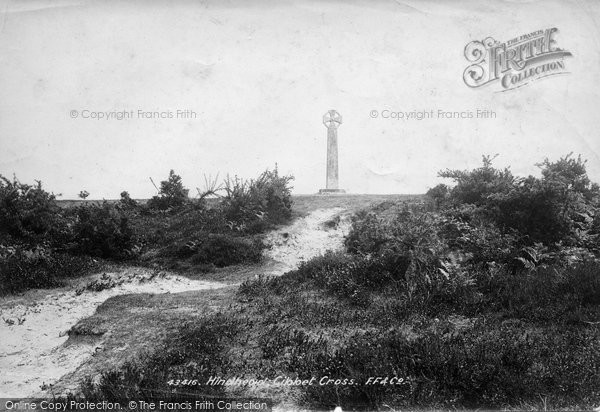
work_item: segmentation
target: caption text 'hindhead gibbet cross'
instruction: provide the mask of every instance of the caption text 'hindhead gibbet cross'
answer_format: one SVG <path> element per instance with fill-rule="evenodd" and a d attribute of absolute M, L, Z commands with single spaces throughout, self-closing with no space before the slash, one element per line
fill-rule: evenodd
<path fill-rule="evenodd" d="M 342 122 L 342 117 L 336 110 L 329 110 L 323 117 L 323 123 L 327 128 L 327 164 L 326 185 L 326 189 L 321 189 L 319 193 L 343 193 L 343 190 L 339 189 L 338 172 L 338 158 L 337 135 L 337 130 Z"/>

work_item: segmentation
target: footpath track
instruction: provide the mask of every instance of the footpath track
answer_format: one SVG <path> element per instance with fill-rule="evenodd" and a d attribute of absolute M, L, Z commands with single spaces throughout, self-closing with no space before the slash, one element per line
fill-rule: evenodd
<path fill-rule="evenodd" d="M 83 367 L 92 360 L 98 351 L 104 349 L 103 337 L 104 330 L 89 328 L 85 331 L 85 335 L 98 338 L 84 339 L 73 339 L 77 332 L 72 328 L 93 315 L 102 304 L 112 297 L 126 295 L 149 294 L 156 296 L 163 294 L 180 294 L 185 292 L 212 291 L 217 295 L 236 284 L 213 281 L 197 280 L 165 272 L 159 272 L 141 268 L 123 267 L 120 271 L 92 275 L 69 287 L 40 291 L 33 290 L 17 296 L 3 297 L 0 304 L 0 397 L 20 397 L 45 396 L 57 393 L 49 389 L 63 377 L 70 376 L 71 385 L 58 385 L 63 388 L 72 386 L 75 377 L 80 377 L 87 370 Z M 305 217 L 297 219 L 289 225 L 266 234 L 266 242 L 272 246 L 265 251 L 265 264 L 252 269 L 257 274 L 276 276 L 296 268 L 301 262 L 330 250 L 341 249 L 349 224 L 342 207 L 314 210 Z M 180 309 L 170 300 L 170 306 L 164 310 L 157 308 L 163 314 Z M 107 348 L 108 352 L 102 353 L 104 360 L 118 354 L 110 352 L 111 348 Z M 89 286 L 95 284 L 106 285 L 102 291 Z M 126 341 L 119 350 L 126 351 L 129 346 Z M 79 369 L 83 369 L 80 374 L 73 373 Z"/>

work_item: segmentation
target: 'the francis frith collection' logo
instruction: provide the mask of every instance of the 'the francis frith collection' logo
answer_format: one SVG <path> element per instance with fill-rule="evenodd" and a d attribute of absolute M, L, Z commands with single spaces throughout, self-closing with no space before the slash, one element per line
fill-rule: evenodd
<path fill-rule="evenodd" d="M 464 71 L 463 78 L 467 86 L 474 88 L 480 87 L 497 81 L 504 90 L 514 89 L 525 85 L 535 80 L 554 75 L 567 73 L 565 66 L 564 58 L 573 55 L 568 51 L 557 47 L 555 36 L 558 28 L 550 28 L 522 35 L 501 43 L 489 37 L 482 41 L 473 41 L 467 44 L 464 51 L 465 58 L 471 63 Z"/>

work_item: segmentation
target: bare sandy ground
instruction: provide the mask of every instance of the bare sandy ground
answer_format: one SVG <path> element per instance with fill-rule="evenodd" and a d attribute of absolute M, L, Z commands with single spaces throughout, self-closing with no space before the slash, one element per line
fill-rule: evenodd
<path fill-rule="evenodd" d="M 4 298 L 0 303 L 0 379 L 0 397 L 26 397 L 43 395 L 46 389 L 64 375 L 75 370 L 90 359 L 98 348 L 97 342 L 80 340 L 76 344 L 66 345 L 69 329 L 82 319 L 91 316 L 102 303 L 111 297 L 119 295 L 145 293 L 157 294 L 186 292 L 219 288 L 231 285 L 226 283 L 194 280 L 172 274 L 155 272 L 133 268 L 126 268 L 118 272 L 96 275 L 85 279 L 84 285 L 97 280 L 110 283 L 110 288 L 99 291 L 82 290 L 81 285 L 51 290 L 41 293 L 37 291 L 30 291 L 21 296 Z M 317 209 L 285 227 L 269 233 L 266 241 L 273 246 L 264 253 L 269 265 L 264 266 L 268 275 L 280 275 L 297 267 L 300 262 L 323 253 L 328 249 L 340 249 L 349 226 L 347 217 L 342 216 L 339 223 L 331 228 L 324 224 L 343 213 L 344 208 Z"/>
<path fill-rule="evenodd" d="M 337 250 L 343 247 L 344 238 L 350 226 L 348 216 L 343 215 L 344 209 L 340 207 L 325 209 L 317 209 L 304 218 L 298 219 L 291 225 L 269 233 L 266 242 L 273 246 L 264 254 L 278 264 L 267 274 L 272 275 L 280 275 L 286 272 L 297 268 L 300 262 L 308 260 L 329 250 Z M 325 223 L 332 220 L 339 215 L 340 220 L 336 227 L 330 228 L 326 227 Z"/>
<path fill-rule="evenodd" d="M 93 345 L 64 346 L 68 338 L 67 332 L 79 319 L 92 315 L 98 306 L 107 299 L 113 296 L 134 293 L 174 293 L 191 290 L 199 290 L 220 287 L 218 283 L 193 280 L 173 275 L 161 275 L 151 278 L 152 274 L 147 273 L 137 274 L 127 270 L 119 273 L 110 273 L 105 276 L 120 284 L 114 287 L 97 292 L 85 291 L 79 294 L 76 290 L 59 290 L 51 291 L 42 298 L 31 299 L 26 295 L 19 299 L 20 303 L 11 305 L 11 301 L 0 304 L 0 316 L 3 320 L 0 326 L 0 369 L 2 373 L 0 377 L 0 397 L 23 397 L 35 394 L 44 386 L 60 378 L 64 373 L 77 367 L 91 356 L 95 349 Z"/>

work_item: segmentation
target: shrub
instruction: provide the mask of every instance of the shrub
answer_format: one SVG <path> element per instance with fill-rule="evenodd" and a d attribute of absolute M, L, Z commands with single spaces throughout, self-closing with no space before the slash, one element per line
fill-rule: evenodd
<path fill-rule="evenodd" d="M 189 189 L 185 188 L 179 175 L 175 174 L 174 170 L 170 170 L 169 176 L 167 180 L 161 182 L 159 193 L 158 195 L 151 198 L 148 202 L 148 207 L 152 209 L 165 210 L 172 208 L 177 208 L 183 206 L 188 200 Z"/>
<path fill-rule="evenodd" d="M 243 224 L 255 233 L 264 230 L 268 225 L 284 223 L 291 218 L 291 188 L 290 183 L 293 178 L 292 176 L 280 176 L 277 169 L 272 171 L 266 170 L 256 179 L 244 180 L 237 177 L 226 179 L 225 184 L 226 194 L 222 203 L 223 210 L 227 220 Z"/>
<path fill-rule="evenodd" d="M 456 184 L 450 191 L 450 199 L 454 202 L 460 204 L 471 204 L 479 206 L 486 204 L 490 195 L 509 192 L 515 184 L 515 179 L 509 169 L 499 170 L 492 167 L 493 158 L 489 156 L 483 156 L 483 166 L 470 171 L 448 170 L 439 172 L 440 177 L 454 180 Z"/>
<path fill-rule="evenodd" d="M 34 185 L 21 184 L 15 177 L 12 181 L 0 175 L 0 238 L 8 236 L 33 243 L 37 243 L 59 235 L 63 230 L 64 226 L 60 215 L 60 211 L 55 201 L 55 195 L 47 192 L 43 189 L 40 180 Z"/>
<path fill-rule="evenodd" d="M 376 282 L 382 278 L 388 278 L 388 274 L 384 272 L 376 272 L 379 276 L 370 278 L 369 274 L 374 273 L 368 266 L 367 260 L 347 255 L 341 252 L 335 252 L 327 251 L 324 255 L 312 259 L 307 262 L 302 262 L 297 271 L 289 273 L 286 278 L 297 284 L 308 281 L 330 292 L 343 299 L 349 299 L 350 302 L 364 306 L 368 300 L 369 289 L 383 285 L 387 282 Z"/>
<path fill-rule="evenodd" d="M 127 210 L 135 209 L 139 206 L 137 202 L 133 199 L 132 199 L 127 191 L 123 191 L 122 193 L 121 191 L 119 205 L 123 208 Z"/>
<path fill-rule="evenodd" d="M 211 263 L 218 267 L 223 267 L 248 262 L 259 262 L 262 257 L 262 252 L 265 246 L 260 239 L 247 239 L 225 235 L 215 234 L 207 236 L 209 237 L 202 241 L 192 249 L 191 254 L 193 263 L 202 263 L 206 264 Z"/>
<path fill-rule="evenodd" d="M 417 299 L 425 299 L 431 289 L 436 288 L 447 279 L 443 264 L 449 249 L 443 238 L 438 234 L 441 221 L 437 215 L 427 212 L 416 212 L 406 209 L 384 218 L 374 214 L 362 213 L 353 218 L 351 230 L 346 239 L 346 247 L 350 253 L 365 256 L 369 256 L 372 261 L 370 266 L 377 269 L 369 271 L 370 275 L 382 271 L 388 274 L 388 284 L 394 280 L 409 300 Z"/>
<path fill-rule="evenodd" d="M 91 259 L 53 252 L 47 248 L 39 247 L 31 249 L 20 246 L 0 246 L 0 295 L 17 292 L 31 288 L 53 287 L 62 285 L 65 278 L 80 276 L 86 273 L 92 266 Z"/>
<path fill-rule="evenodd" d="M 444 184 L 439 184 L 432 188 L 427 191 L 426 196 L 433 202 L 436 209 L 439 209 L 447 200 L 449 196 L 449 187 Z"/>
<path fill-rule="evenodd" d="M 210 264 L 221 267 L 243 263 L 258 262 L 262 259 L 262 252 L 265 247 L 261 239 L 255 238 L 247 238 L 225 234 L 200 233 L 201 236 L 185 242 L 178 242 L 166 248 L 161 252 L 161 256 L 173 258 L 177 258 L 177 260 L 188 259 L 195 265 L 203 265 Z"/>
<path fill-rule="evenodd" d="M 362 210 L 352 216 L 351 228 L 345 239 L 345 245 L 348 252 L 356 254 L 361 253 L 366 254 L 373 253 L 377 253 L 381 250 L 383 246 L 393 240 L 388 229 L 381 219 L 374 213 L 370 213 L 366 210 Z"/>
<path fill-rule="evenodd" d="M 515 265 L 521 243 L 521 235 L 515 230 L 501 230 L 493 221 L 487 220 L 479 208 L 470 205 L 462 205 L 455 208 L 444 210 L 441 216 L 439 228 L 439 234 L 453 251 L 463 256 L 465 261 L 471 264 L 489 265 L 493 263 Z"/>
<path fill-rule="evenodd" d="M 99 205 L 95 204 L 83 205 L 76 208 L 74 212 L 75 222 L 73 226 L 73 241 L 72 250 L 77 253 L 96 257 L 120 259 L 130 257 L 134 242 L 134 236 L 127 217 L 124 213 L 114 206 L 105 201 Z"/>
<path fill-rule="evenodd" d="M 440 172 L 440 176 L 454 180 L 456 184 L 450 191 L 450 199 L 457 205 L 468 204 L 476 206 L 494 223 L 503 230 L 516 230 L 522 234 L 522 240 L 529 244 L 539 242 L 549 246 L 559 242 L 565 245 L 585 245 L 597 247 L 598 239 L 594 230 L 594 218 L 599 214 L 600 190 L 597 184 L 592 184 L 586 174 L 585 163 L 579 156 L 576 160 L 568 155 L 555 162 L 546 159 L 540 165 L 542 177 L 514 178 L 508 169 L 501 171 L 493 168 L 489 157 L 484 157 L 483 167 L 469 171 L 448 170 Z"/>

